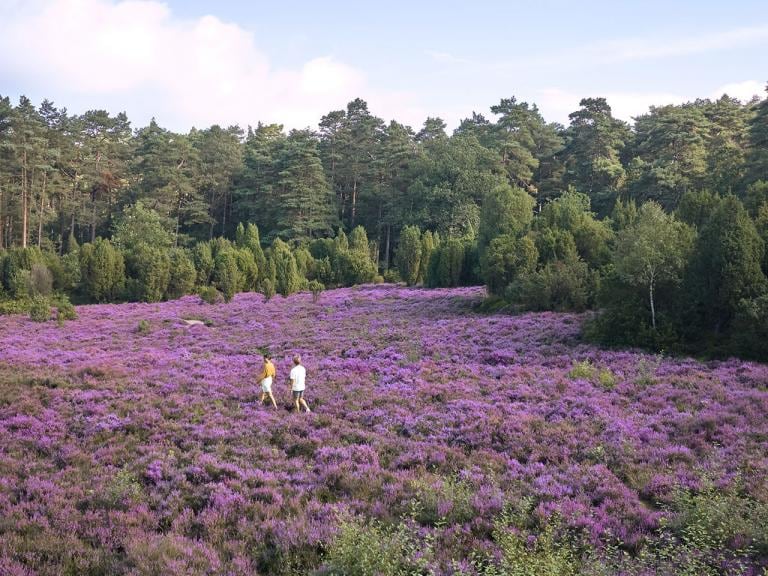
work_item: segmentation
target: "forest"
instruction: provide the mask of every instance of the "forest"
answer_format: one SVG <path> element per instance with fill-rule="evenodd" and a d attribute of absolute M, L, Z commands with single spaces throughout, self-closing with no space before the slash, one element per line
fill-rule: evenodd
<path fill-rule="evenodd" d="M 678 105 L 653 106 L 630 124 L 614 117 L 605 98 L 584 98 L 566 126 L 546 121 L 535 104 L 504 98 L 485 115 L 473 112 L 449 135 L 441 118 L 428 118 L 419 130 L 375 116 L 361 98 L 323 116 L 316 129 L 286 130 L 280 125 L 211 127 L 180 134 L 163 128 L 155 121 L 134 129 L 127 116 L 94 109 L 77 116 L 45 99 L 38 107 L 27 98 L 0 98 L 0 311 L 50 320 L 53 308 L 61 322 L 76 314 L 70 302 L 162 301 L 197 292 L 207 301 L 230 300 L 237 291 L 259 291 L 267 297 L 373 282 L 402 282 L 433 287 L 486 284 L 489 295 L 480 307 L 486 312 L 531 310 L 592 311 L 585 335 L 602 344 L 715 356 L 732 355 L 768 360 L 768 97 L 744 103 L 725 95 Z"/>

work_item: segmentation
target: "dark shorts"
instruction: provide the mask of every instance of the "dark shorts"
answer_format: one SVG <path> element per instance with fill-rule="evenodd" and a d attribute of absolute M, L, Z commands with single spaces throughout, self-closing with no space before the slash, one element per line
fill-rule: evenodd
<path fill-rule="evenodd" d="M 304 392 L 305 391 L 292 391 L 293 400 L 298 400 L 303 398 Z"/>

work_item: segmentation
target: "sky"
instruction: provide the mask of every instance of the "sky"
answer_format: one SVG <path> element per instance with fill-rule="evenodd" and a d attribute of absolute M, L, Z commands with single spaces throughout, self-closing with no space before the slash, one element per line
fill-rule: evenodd
<path fill-rule="evenodd" d="M 212 125 L 279 123 L 288 128 L 316 128 L 321 117 L 359 96 L 368 102 L 370 112 L 388 121 L 394 119 L 418 129 L 429 115 L 444 118 L 450 130 L 474 111 L 491 118 L 490 107 L 508 96 L 537 105 L 547 121 L 565 123 L 584 97 L 606 97 L 616 116 L 628 121 L 654 106 L 729 95 L 746 101 L 754 95 L 763 98 L 768 77 L 768 3 L 764 0 L 613 0 L 609 1 L 511 0 L 310 1 L 97 0 L 0 0 L 0 95 L 16 100 L 24 94 L 38 105 L 45 97 L 75 115 L 94 108 L 127 113 L 134 128 L 146 125 L 153 116 L 162 127 L 182 132 Z"/>

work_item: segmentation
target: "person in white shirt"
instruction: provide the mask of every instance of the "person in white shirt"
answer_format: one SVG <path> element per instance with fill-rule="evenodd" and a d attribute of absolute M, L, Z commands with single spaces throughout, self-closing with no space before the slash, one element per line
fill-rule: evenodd
<path fill-rule="evenodd" d="M 289 376 L 291 383 L 292 394 L 295 410 L 300 413 L 302 405 L 306 412 L 312 412 L 304 399 L 306 372 L 305 367 L 301 365 L 301 358 L 297 354 L 293 359 L 294 366 L 291 370 Z"/>

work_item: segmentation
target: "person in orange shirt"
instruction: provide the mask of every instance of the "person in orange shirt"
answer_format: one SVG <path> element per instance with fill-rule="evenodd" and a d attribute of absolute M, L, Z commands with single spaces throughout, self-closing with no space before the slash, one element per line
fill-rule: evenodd
<path fill-rule="evenodd" d="M 268 352 L 263 355 L 264 364 L 262 371 L 259 377 L 262 392 L 260 402 L 263 404 L 266 398 L 269 398 L 274 408 L 277 409 L 277 405 L 272 392 L 272 386 L 273 380 L 276 375 L 276 370 L 274 365 L 271 360 L 271 356 Z"/>

